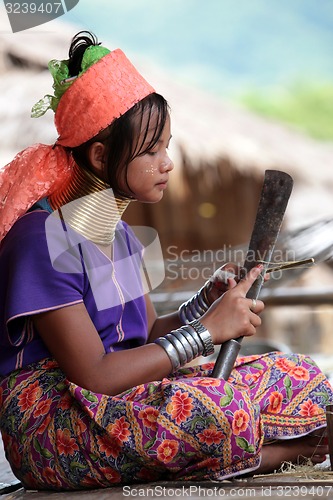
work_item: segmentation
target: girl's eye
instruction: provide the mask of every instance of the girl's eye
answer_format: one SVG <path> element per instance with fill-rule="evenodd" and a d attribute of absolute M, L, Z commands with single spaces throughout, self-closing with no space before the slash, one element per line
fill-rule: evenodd
<path fill-rule="evenodd" d="M 157 152 L 155 151 L 148 151 L 147 154 L 151 156 L 153 156 L 157 154 Z"/>

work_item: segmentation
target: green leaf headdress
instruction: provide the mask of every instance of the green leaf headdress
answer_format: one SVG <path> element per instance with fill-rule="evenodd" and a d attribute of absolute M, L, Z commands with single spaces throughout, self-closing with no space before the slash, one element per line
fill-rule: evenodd
<path fill-rule="evenodd" d="M 51 60 L 48 64 L 48 68 L 53 78 L 53 82 L 54 95 L 46 95 L 35 104 L 32 109 L 31 115 L 33 118 L 37 118 L 45 114 L 48 109 L 52 109 L 55 113 L 61 98 L 65 92 L 79 76 L 80 76 L 89 68 L 107 54 L 111 51 L 104 47 L 97 45 L 93 45 L 86 49 L 82 58 L 81 71 L 77 76 L 72 77 L 70 76 L 68 66 L 69 60 Z"/>

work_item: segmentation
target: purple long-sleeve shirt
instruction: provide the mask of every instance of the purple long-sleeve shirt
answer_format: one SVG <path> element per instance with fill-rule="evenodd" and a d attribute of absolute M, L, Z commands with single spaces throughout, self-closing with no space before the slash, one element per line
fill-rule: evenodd
<path fill-rule="evenodd" d="M 31 316 L 38 313 L 78 304 L 83 302 L 101 338 L 106 352 L 143 345 L 147 339 L 147 320 L 140 273 L 142 247 L 128 226 L 123 222 L 118 223 L 113 248 L 113 257 L 112 261 L 106 257 L 96 245 L 79 237 L 80 243 L 72 245 L 73 239 L 67 237 L 71 234 L 49 218 L 50 214 L 43 210 L 36 210 L 26 214 L 18 220 L 2 242 L 0 248 L 0 375 L 5 375 L 15 369 L 20 368 L 49 356 L 49 352 L 33 325 Z"/>

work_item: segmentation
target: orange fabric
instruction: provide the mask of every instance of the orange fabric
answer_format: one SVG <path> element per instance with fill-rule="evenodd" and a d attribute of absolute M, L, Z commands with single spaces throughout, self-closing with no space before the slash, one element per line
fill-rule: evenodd
<path fill-rule="evenodd" d="M 40 144 L 36 144 L 17 154 L 13 161 L 0 170 L 0 242 L 19 217 L 25 213 L 33 204 L 42 198 L 51 194 L 70 181 L 73 171 L 73 159 L 65 147 L 75 147 L 94 137 L 97 133 L 104 129 L 146 96 L 154 92 L 153 88 L 145 81 L 121 50 L 117 49 L 105 56 L 92 66 L 74 82 L 61 98 L 55 116 L 55 122 L 59 135 L 56 146 Z"/>
<path fill-rule="evenodd" d="M 15 157 L 12 162 L 6 165 L 0 172 L 0 241 L 5 236 L 17 219 L 27 211 L 35 202 L 57 190 L 65 183 L 69 182 L 71 178 L 72 168 L 72 161 L 68 152 L 62 147 L 53 147 L 48 145 L 40 144 L 36 144 L 18 153 Z"/>
<path fill-rule="evenodd" d="M 74 82 L 61 98 L 55 114 L 55 122 L 59 135 L 57 143 L 63 146 L 75 147 L 85 142 L 96 135 L 146 96 L 155 91 L 144 79 L 120 49 L 116 49 L 105 56 L 92 66 Z"/>

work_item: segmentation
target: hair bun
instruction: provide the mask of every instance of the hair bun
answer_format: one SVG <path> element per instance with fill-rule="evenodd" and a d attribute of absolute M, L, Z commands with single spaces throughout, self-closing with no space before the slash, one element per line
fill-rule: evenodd
<path fill-rule="evenodd" d="M 100 45 L 96 36 L 92 33 L 88 31 L 81 31 L 73 37 L 69 50 L 69 58 L 68 65 L 69 73 L 70 77 L 77 76 L 81 71 L 82 59 L 86 49 L 92 46 Z"/>

